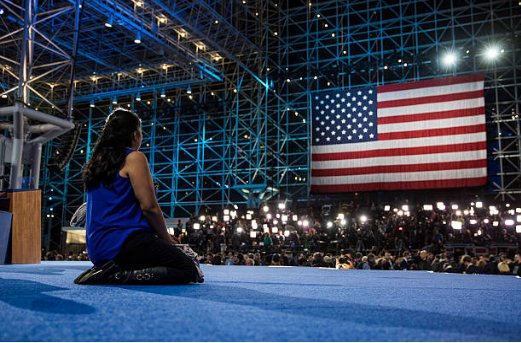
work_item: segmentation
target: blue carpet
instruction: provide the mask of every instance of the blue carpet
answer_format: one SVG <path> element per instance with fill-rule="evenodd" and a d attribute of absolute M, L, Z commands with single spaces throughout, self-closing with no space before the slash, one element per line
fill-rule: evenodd
<path fill-rule="evenodd" d="M 352 271 L 310 268 L 284 268 L 229 266 L 203 266 L 207 282 L 199 285 L 169 286 L 79 286 L 72 283 L 73 278 L 92 265 L 87 262 L 44 262 L 40 265 L 0 265 L 0 341 L 521 341 L 521 279 L 507 276 L 445 274 L 405 271 Z"/>

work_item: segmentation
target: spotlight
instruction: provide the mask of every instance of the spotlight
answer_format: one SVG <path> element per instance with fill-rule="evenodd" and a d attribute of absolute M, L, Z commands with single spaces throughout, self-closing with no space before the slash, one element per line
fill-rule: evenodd
<path fill-rule="evenodd" d="M 497 59 L 500 53 L 500 49 L 496 46 L 491 46 L 487 47 L 484 53 L 484 57 L 486 60 L 491 62 Z"/>
<path fill-rule="evenodd" d="M 161 92 L 160 96 L 161 98 L 165 98 L 166 96 L 165 89 L 162 89 Z"/>
<path fill-rule="evenodd" d="M 199 230 L 200 228 L 200 224 L 198 223 L 194 223 L 193 226 L 194 231 L 195 230 Z"/>
<path fill-rule="evenodd" d="M 187 94 L 192 94 L 192 91 L 190 86 L 189 85 L 186 91 Z"/>
<path fill-rule="evenodd" d="M 139 44 L 141 43 L 141 34 L 142 33 L 138 32 L 135 39 L 134 38 L 134 43 Z"/>
<path fill-rule="evenodd" d="M 451 225 L 454 230 L 461 230 L 462 228 L 462 222 L 458 221 L 453 221 L 452 220 Z"/>
<path fill-rule="evenodd" d="M 107 20 L 105 24 L 106 27 L 108 28 L 112 28 L 113 24 L 113 15 L 110 15 L 107 19 Z"/>
<path fill-rule="evenodd" d="M 136 96 L 136 101 L 141 101 L 141 98 L 139 90 Z"/>
<path fill-rule="evenodd" d="M 117 104 L 117 97 L 113 97 L 112 102 L 112 104 Z"/>
<path fill-rule="evenodd" d="M 450 67 L 455 65 L 457 60 L 457 58 L 456 54 L 452 52 L 449 52 L 445 54 L 442 59 L 442 63 L 447 67 Z"/>
<path fill-rule="evenodd" d="M 90 103 L 89 107 L 90 106 L 92 108 L 96 107 L 95 106 L 94 100 L 91 100 Z"/>

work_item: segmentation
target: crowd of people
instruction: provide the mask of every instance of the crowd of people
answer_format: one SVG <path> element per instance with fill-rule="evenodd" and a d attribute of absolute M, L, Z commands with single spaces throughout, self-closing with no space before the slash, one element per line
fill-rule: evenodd
<path fill-rule="evenodd" d="M 371 253 L 365 255 L 348 250 L 336 255 L 332 253 L 310 252 L 294 253 L 290 252 L 272 253 L 259 252 L 243 254 L 231 251 L 223 253 L 207 253 L 202 258 L 200 262 L 215 265 L 274 266 L 291 266 L 345 269 L 378 270 L 421 270 L 437 272 L 474 274 L 496 274 L 521 276 L 521 254 L 516 254 L 510 259 L 506 253 L 501 253 L 497 255 L 484 255 L 472 257 L 466 254 L 459 257 L 445 253 L 435 255 L 425 250 L 412 253 L 408 251 L 401 256 L 393 256 L 389 251 L 378 255 Z"/>
<path fill-rule="evenodd" d="M 254 210 L 225 209 L 220 213 L 204 213 L 184 221 L 180 220 L 169 228 L 170 234 L 184 244 L 189 244 L 199 255 L 201 264 L 226 265 L 267 266 L 273 265 L 318 267 L 344 269 L 423 270 L 438 272 L 499 274 L 521 275 L 521 209 L 509 204 L 486 206 L 481 202 L 477 201 L 464 205 L 438 203 L 417 205 L 405 204 L 396 205 L 384 204 L 363 207 L 351 202 L 292 209 L 284 203 L 273 203 Z M 61 254 L 54 252 L 46 253 L 44 260 L 88 260 L 88 253 L 84 252 Z"/>
<path fill-rule="evenodd" d="M 392 206 L 388 204 L 360 207 L 351 202 L 293 210 L 287 209 L 284 203 L 273 204 L 238 215 L 236 209 L 225 210 L 219 215 L 209 213 L 191 218 L 185 223 L 179 222 L 171 228 L 171 232 L 183 243 L 190 244 L 202 257 L 202 262 L 213 264 L 314 266 L 347 269 L 397 269 L 499 274 L 520 274 L 521 209 L 507 204 L 500 206 L 486 206 L 478 201 L 464 206 L 439 202 L 432 204 Z M 474 247 L 483 247 L 478 255 Z"/>

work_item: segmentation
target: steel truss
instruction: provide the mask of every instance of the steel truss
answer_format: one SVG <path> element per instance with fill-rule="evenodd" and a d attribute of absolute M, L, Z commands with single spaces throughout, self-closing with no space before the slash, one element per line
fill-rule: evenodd
<path fill-rule="evenodd" d="M 521 7 L 511 1 L 423 1 L 403 0 L 399 2 L 378 0 L 330 1 L 286 1 L 90 0 L 83 3 L 81 17 L 74 24 L 57 15 L 51 20 L 40 23 L 39 30 L 51 37 L 56 51 L 70 51 L 77 45 L 75 73 L 53 72 L 33 81 L 44 100 L 31 103 L 57 116 L 66 111 L 71 91 L 69 80 L 73 79 L 74 117 L 85 127 L 71 162 L 63 172 L 43 169 L 44 213 L 49 228 L 67 222 L 84 197 L 81 181 L 81 169 L 88 157 L 107 114 L 113 107 L 122 106 L 137 111 L 143 119 L 144 143 L 142 148 L 149 158 L 161 206 L 168 217 L 182 217 L 204 212 L 208 208 L 242 205 L 256 206 L 272 197 L 302 201 L 309 199 L 310 98 L 313 93 L 325 89 L 381 84 L 474 72 L 484 73 L 486 77 L 486 97 L 490 147 L 490 185 L 497 195 L 517 198 L 521 192 L 521 162 L 519 150 L 519 84 Z M 19 81 L 7 70 L 17 45 L 5 44 L 0 51 L 4 65 L 2 85 L 5 92 Z M 42 1 L 35 8 L 42 13 L 52 13 L 58 8 L 78 9 L 76 0 Z M 494 65 L 483 61 L 482 49 L 492 43 L 498 43 L 504 51 Z M 460 61 L 455 69 L 446 69 L 439 61 L 445 51 L 456 51 Z M 25 22 L 4 17 L 2 37 L 19 29 Z M 44 148 L 44 166 L 56 151 L 52 143 Z M 56 58 L 45 60 L 49 67 L 58 62 Z M 71 31 L 71 27 L 77 27 L 77 41 Z"/>
<path fill-rule="evenodd" d="M 72 160 L 63 173 L 46 171 L 44 204 L 50 227 L 67 222 L 75 210 L 85 200 L 81 182 L 81 169 L 88 157 L 108 112 L 117 106 L 133 109 L 142 117 L 144 140 L 141 150 L 148 156 L 154 179 L 158 183 L 157 194 L 161 206 L 167 217 L 186 217 L 212 209 L 236 205 L 255 206 L 276 195 L 292 196 L 297 181 L 287 176 L 297 169 L 285 164 L 293 157 L 284 151 L 292 151 L 292 121 L 285 121 L 288 114 L 286 100 L 269 87 L 268 68 L 279 69 L 276 52 L 278 39 L 267 22 L 268 17 L 275 21 L 280 17 L 277 5 L 263 1 L 239 3 L 235 1 L 178 2 L 146 1 L 144 7 L 121 1 L 94 1 L 84 5 L 88 14 L 91 5 L 97 16 L 110 16 L 109 5 L 124 13 L 134 12 L 134 17 L 125 19 L 125 25 L 138 25 L 148 36 L 153 35 L 162 43 L 152 43 L 142 38 L 143 51 L 137 51 L 131 37 L 113 42 L 101 20 L 84 30 L 79 55 L 91 64 L 83 64 L 83 72 L 79 69 L 75 85 L 77 118 L 85 128 Z M 302 144 L 300 156 L 295 156 L 302 176 L 307 174 L 307 148 Z M 145 58 L 169 47 L 182 57 L 176 56 L 168 60 Z M 108 55 L 126 60 L 116 68 L 111 68 Z M 305 176 L 297 187 L 306 197 Z M 163 18 L 157 29 L 149 18 Z M 55 150 L 48 148 L 45 158 L 50 158 Z M 110 45 L 106 52 L 100 51 L 100 45 Z M 92 40 L 85 39 L 85 35 L 92 35 Z"/>
<path fill-rule="evenodd" d="M 400 1 L 370 0 L 336 1 L 301 1 L 297 7 L 294 1 L 286 1 L 281 16 L 284 20 L 284 30 L 281 37 L 285 44 L 280 51 L 281 69 L 277 71 L 277 88 L 302 115 L 309 118 L 310 99 L 312 94 L 325 89 L 329 89 L 391 83 L 469 73 L 483 73 L 485 77 L 486 112 L 488 125 L 489 157 L 489 190 L 495 193 L 497 197 L 519 199 L 521 195 L 521 174 L 519 114 L 521 85 L 519 75 L 521 60 L 521 7 L 517 2 L 489 0 L 477 1 L 451 1 L 447 0 L 425 1 Z M 484 55 L 485 48 L 496 45 L 502 50 L 496 62 L 487 62 Z M 456 68 L 449 68 L 443 65 L 441 58 L 447 52 L 454 52 L 458 57 Z"/>

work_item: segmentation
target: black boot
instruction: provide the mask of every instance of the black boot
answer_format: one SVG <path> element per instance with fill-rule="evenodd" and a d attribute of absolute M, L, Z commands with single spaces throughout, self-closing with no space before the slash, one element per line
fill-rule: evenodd
<path fill-rule="evenodd" d="M 168 267 L 159 266 L 157 267 L 152 267 L 134 270 L 120 270 L 110 277 L 109 283 L 113 284 L 144 285 L 163 285 L 182 284 L 186 284 L 191 281 L 182 272 L 182 276 L 178 270 Z"/>
<path fill-rule="evenodd" d="M 119 271 L 119 267 L 112 261 L 106 263 L 100 268 L 94 267 L 80 274 L 74 281 L 75 284 L 89 284 L 93 285 L 100 284 L 107 284 L 110 279 Z"/>

